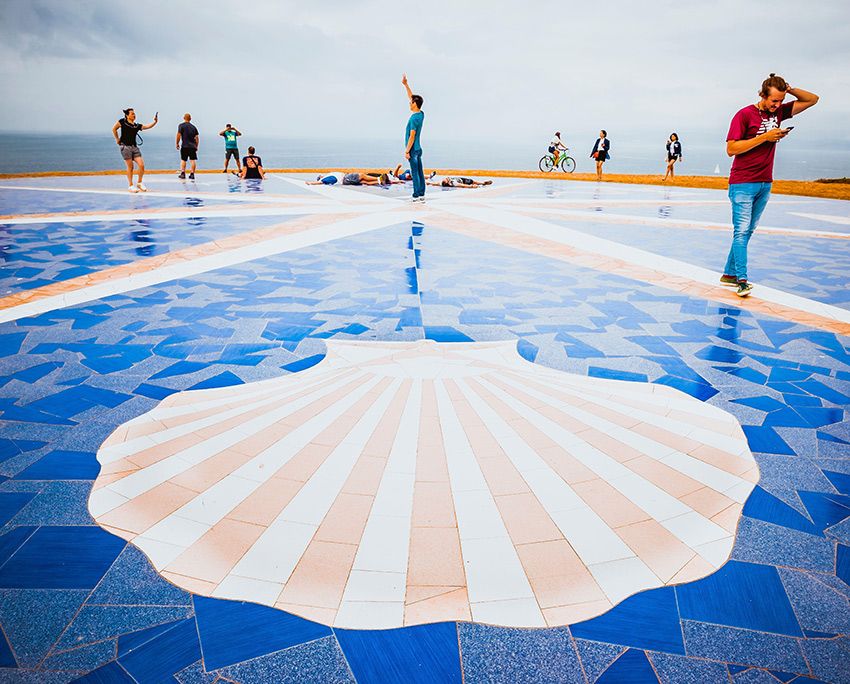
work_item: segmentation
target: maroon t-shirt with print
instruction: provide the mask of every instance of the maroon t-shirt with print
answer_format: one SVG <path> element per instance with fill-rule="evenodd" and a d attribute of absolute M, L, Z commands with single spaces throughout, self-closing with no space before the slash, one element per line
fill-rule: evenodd
<path fill-rule="evenodd" d="M 780 128 L 782 121 L 792 117 L 793 101 L 782 104 L 774 113 L 760 111 L 754 104 L 739 110 L 732 119 L 726 141 L 749 140 L 774 128 Z M 765 142 L 750 150 L 734 157 L 728 184 L 773 182 L 773 170 L 776 142 Z"/>

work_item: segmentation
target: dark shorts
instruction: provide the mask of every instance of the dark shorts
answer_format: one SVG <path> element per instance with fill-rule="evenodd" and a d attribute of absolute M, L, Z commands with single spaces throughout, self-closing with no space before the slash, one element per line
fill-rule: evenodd
<path fill-rule="evenodd" d="M 459 184 L 466 185 L 473 185 L 475 181 L 472 178 L 460 177 L 456 179 L 459 183 Z"/>
<path fill-rule="evenodd" d="M 197 160 L 197 148 L 191 147 L 181 146 L 180 151 L 180 157 L 182 161 L 193 160 Z"/>
<path fill-rule="evenodd" d="M 119 144 L 121 145 L 119 146 L 121 155 L 124 160 L 132 160 L 138 158 L 142 158 L 142 155 L 137 145 L 128 146 L 130 145 Z"/>
<path fill-rule="evenodd" d="M 668 154 L 668 162 L 674 161 L 678 160 L 678 156 L 674 155 Z"/>
<path fill-rule="evenodd" d="M 555 151 L 555 147 L 553 146 L 549 146 L 548 149 L 549 153 L 555 154 L 554 153 Z"/>
<path fill-rule="evenodd" d="M 605 162 L 607 159 L 607 153 L 603 151 L 599 150 L 598 153 L 596 160 L 598 162 Z"/>
<path fill-rule="evenodd" d="M 361 175 L 357 173 L 349 173 L 344 175 L 343 180 L 343 185 L 361 185 Z"/>
<path fill-rule="evenodd" d="M 225 152 L 226 156 L 226 163 L 232 156 L 239 164 L 239 152 L 238 148 L 226 148 Z"/>

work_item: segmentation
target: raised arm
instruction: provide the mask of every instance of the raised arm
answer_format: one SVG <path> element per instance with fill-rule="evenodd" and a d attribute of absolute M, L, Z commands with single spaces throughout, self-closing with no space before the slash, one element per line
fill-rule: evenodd
<path fill-rule="evenodd" d="M 220 136 L 224 136 L 227 129 L 222 129 L 219 133 L 218 135 Z"/>
<path fill-rule="evenodd" d="M 152 122 L 149 124 L 142 125 L 141 129 L 146 130 L 152 128 L 157 124 L 158 120 L 158 113 L 154 118 Z"/>
<path fill-rule="evenodd" d="M 413 94 L 411 89 L 409 86 L 407 76 L 404 72 L 402 78 L 402 83 L 405 89 L 407 94 L 408 100 L 411 100 Z"/>
<path fill-rule="evenodd" d="M 243 134 L 237 129 L 233 128 L 233 129 L 236 133 L 237 136 L 241 136 Z"/>
<path fill-rule="evenodd" d="M 799 88 L 789 88 L 788 93 L 797 99 L 793 104 L 792 111 L 792 115 L 796 115 L 815 105 L 819 99 L 817 95 Z"/>

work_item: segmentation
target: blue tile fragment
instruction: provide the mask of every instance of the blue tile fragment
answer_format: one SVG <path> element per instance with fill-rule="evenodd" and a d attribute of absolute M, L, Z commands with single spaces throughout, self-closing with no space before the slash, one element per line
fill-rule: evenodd
<path fill-rule="evenodd" d="M 625 651 L 625 647 L 576 638 L 574 642 L 579 655 L 582 666 L 589 682 L 595 682 L 600 674 Z"/>
<path fill-rule="evenodd" d="M 111 662 L 78 679 L 74 680 L 74 684 L 138 684 L 135 679 L 128 674 L 117 662 Z"/>
<path fill-rule="evenodd" d="M 94 587 L 126 544 L 124 540 L 115 537 L 97 527 L 42 527 L 36 530 L 0 570 L 0 588 L 89 589 Z"/>
<path fill-rule="evenodd" d="M 689 655 L 714 660 L 788 671 L 801 672 L 808 671 L 800 646 L 800 641 L 791 637 L 685 620 L 682 623 Z"/>
<path fill-rule="evenodd" d="M 816 577 L 807 573 L 780 567 L 779 573 L 793 607 L 801 625 L 806 631 L 806 636 L 812 636 L 811 632 L 816 631 L 827 634 L 850 633 L 850 602 L 847 597 L 838 593 L 828 586 L 818 581 Z"/>
<path fill-rule="evenodd" d="M 91 671 L 115 659 L 115 640 L 110 640 L 63 652 L 51 654 L 44 662 L 42 668 L 49 670 L 61 670 L 83 672 Z"/>
<path fill-rule="evenodd" d="M 424 329 L 425 333 L 425 338 L 439 342 L 472 342 L 473 339 L 451 326 L 428 326 L 426 325 Z"/>
<path fill-rule="evenodd" d="M 191 594 L 170 583 L 157 573 L 146 556 L 134 546 L 126 545 L 87 601 L 88 605 L 179 606 L 191 606 Z"/>
<path fill-rule="evenodd" d="M 0 631 L 0 668 L 17 668 L 17 663 L 15 659 L 10 646 L 5 635 Z"/>
<path fill-rule="evenodd" d="M 584 684 L 578 657 L 573 647 L 569 631 L 565 628 L 540 630 L 514 629 L 460 622 L 458 626 L 462 659 L 464 683 L 507 681 L 515 682 L 540 680 L 557 684 Z"/>
<path fill-rule="evenodd" d="M 232 681 L 237 681 L 241 684 L 265 684 L 269 682 L 297 682 L 301 684 L 354 684 L 355 680 L 348 666 L 337 641 L 333 635 L 222 669 L 216 672 Z"/>
<path fill-rule="evenodd" d="M 597 684 L 658 684 L 658 679 L 644 652 L 639 650 L 629 649 L 614 662 L 601 676 L 597 681 Z"/>
<path fill-rule="evenodd" d="M 850 637 L 841 636 L 833 639 L 809 639 L 803 642 L 803 647 L 813 675 L 827 682 L 838 684 L 850 684 Z"/>
<path fill-rule="evenodd" d="M 728 684 L 729 677 L 727 669 L 724 664 L 699 659 L 652 652 L 647 654 L 657 673 L 661 684 Z"/>
<path fill-rule="evenodd" d="M 84 605 L 57 644 L 57 649 L 64 650 L 116 637 L 149 627 L 173 622 L 191 616 L 191 608 L 184 606 L 171 607 L 155 606 L 96 606 Z"/>
<path fill-rule="evenodd" d="M 588 376 L 592 377 L 612 379 L 637 382 L 648 382 L 648 377 L 644 374 L 631 372 L 612 369 L 593 366 L 588 367 Z"/>
<path fill-rule="evenodd" d="M 641 593 L 628 598 L 603 615 L 585 622 L 579 623 L 570 627 L 573 635 L 578 638 L 677 654 L 685 654 L 676 602 L 676 597 L 672 588 L 662 588 Z"/>
<path fill-rule="evenodd" d="M 89 452 L 57 450 L 50 452 L 20 473 L 14 477 L 19 480 L 92 480 L 96 478 L 100 468 L 94 453 Z"/>
<path fill-rule="evenodd" d="M 23 492 L 6 492 L 0 494 L 0 526 L 4 525 L 8 522 L 35 497 L 35 493 Z"/>
<path fill-rule="evenodd" d="M 325 358 L 325 354 L 316 354 L 298 360 L 282 366 L 283 369 L 294 373 L 303 370 L 305 370 L 318 364 Z"/>
<path fill-rule="evenodd" d="M 840 493 L 850 497 L 850 474 L 829 471 L 824 469 L 823 473 Z"/>
<path fill-rule="evenodd" d="M 456 623 L 437 623 L 391 630 L 334 630 L 347 661 L 358 684 L 382 684 L 388 681 L 404 682 L 408 684 L 431 684 L 435 682 L 460 683 L 462 678 Z"/>
<path fill-rule="evenodd" d="M 17 590 L 0 590 L 0 624 L 15 654 L 20 667 L 33 667 L 46 655 L 85 599 L 87 590 Z M 32 619 L 37 615 L 38 619 Z"/>
<path fill-rule="evenodd" d="M 807 533 L 822 536 L 821 529 L 796 510 L 779 499 L 767 492 L 761 486 L 756 486 L 744 506 L 742 515 Z"/>
<path fill-rule="evenodd" d="M 803 635 L 776 569 L 772 566 L 730 561 L 715 573 L 698 581 L 676 587 L 680 614 L 683 619 L 744 628 L 754 630 L 796 636 Z"/>
<path fill-rule="evenodd" d="M 736 543 L 732 553 L 733 559 L 781 566 L 785 566 L 831 573 L 834 568 L 834 553 L 832 544 L 827 539 L 746 517 L 742 517 L 739 523 Z"/>
<path fill-rule="evenodd" d="M 161 400 L 175 393 L 178 390 L 158 386 L 148 383 L 142 383 L 133 390 L 134 394 L 157 400 Z"/>
<path fill-rule="evenodd" d="M 781 437 L 776 432 L 772 427 L 766 426 L 760 426 L 744 425 L 743 430 L 747 439 L 751 451 L 761 453 L 767 453 L 791 455 L 796 454 Z"/>
<path fill-rule="evenodd" d="M 799 491 L 798 495 L 818 528 L 822 530 L 846 519 L 850 514 L 850 497 L 828 494 L 817 492 Z"/>
<path fill-rule="evenodd" d="M 182 624 L 183 620 L 176 620 L 178 621 L 168 622 L 132 632 L 123 634 L 117 639 L 117 652 L 119 658 L 146 644 L 165 632 L 170 630 Z"/>
<path fill-rule="evenodd" d="M 205 663 L 208 670 L 219 669 L 226 666 L 330 635 L 330 628 L 277 609 L 250 603 L 229 601 L 194 596 L 193 600 Z"/>
<path fill-rule="evenodd" d="M 201 652 L 195 620 L 189 618 L 176 627 L 163 633 L 147 643 L 119 658 L 119 662 L 128 673 L 139 682 L 149 682 L 153 684 L 169 682 L 173 684 L 174 679 L 173 675 L 201 658 Z"/>
<path fill-rule="evenodd" d="M 850 546 L 842 544 L 837 544 L 836 561 L 836 576 L 837 576 L 848 585 L 850 585 Z"/>
<path fill-rule="evenodd" d="M 6 533 L 0 537 L 0 568 L 14 554 L 35 531 L 37 527 L 19 526 L 11 529 Z"/>
<path fill-rule="evenodd" d="M 733 680 L 735 684 L 777 684 L 777 679 L 765 669 L 749 669 L 734 676 Z"/>

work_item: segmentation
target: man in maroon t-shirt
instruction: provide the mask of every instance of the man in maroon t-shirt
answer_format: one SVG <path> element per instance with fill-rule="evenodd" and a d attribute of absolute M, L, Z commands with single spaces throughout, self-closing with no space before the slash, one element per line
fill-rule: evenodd
<path fill-rule="evenodd" d="M 780 76 L 771 73 L 761 86 L 759 102 L 747 106 L 736 113 L 732 120 L 727 137 L 727 155 L 734 157 L 729 180 L 729 197 L 732 204 L 733 239 L 720 284 L 736 287 L 736 295 L 743 297 L 748 296 L 753 289 L 747 278 L 747 246 L 770 197 L 776 143 L 784 138 L 793 127 L 781 128 L 781 123 L 817 103 L 819 96 L 798 88 L 793 88 Z M 782 104 L 787 93 L 795 97 L 795 101 Z"/>

